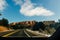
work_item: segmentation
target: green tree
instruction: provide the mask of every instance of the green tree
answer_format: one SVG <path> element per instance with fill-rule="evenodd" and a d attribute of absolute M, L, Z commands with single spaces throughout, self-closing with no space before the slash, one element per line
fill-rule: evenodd
<path fill-rule="evenodd" d="M 33 27 L 32 29 L 35 30 L 39 30 L 40 29 L 44 30 L 45 29 L 45 25 L 41 22 L 36 22 L 36 23 Z"/>
<path fill-rule="evenodd" d="M 7 26 L 8 28 L 9 23 L 8 25 L 9 21 L 7 19 L 3 18 L 2 20 L 2 24 L 3 26 Z"/>

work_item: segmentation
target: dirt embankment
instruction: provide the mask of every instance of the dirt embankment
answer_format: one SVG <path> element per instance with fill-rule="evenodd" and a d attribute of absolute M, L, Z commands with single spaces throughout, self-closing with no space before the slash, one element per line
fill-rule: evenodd
<path fill-rule="evenodd" d="M 10 30 L 8 28 L 4 26 L 0 26 L 0 32 L 6 31 Z"/>

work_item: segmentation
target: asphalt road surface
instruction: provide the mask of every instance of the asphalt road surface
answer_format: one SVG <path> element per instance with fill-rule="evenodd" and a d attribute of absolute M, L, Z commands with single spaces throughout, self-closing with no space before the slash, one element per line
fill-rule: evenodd
<path fill-rule="evenodd" d="M 1 38 L 2 37 L 13 38 L 18 37 L 19 38 L 23 37 L 24 38 L 35 38 L 39 36 L 36 35 L 26 31 L 25 29 L 17 29 L 19 30 L 15 30 L 4 32 L 0 33 Z M 45 37 L 39 37 L 41 40 L 44 39 L 42 40 L 47 40 L 49 38 Z M 33 37 L 34 36 L 36 37 Z"/>
<path fill-rule="evenodd" d="M 29 37 L 25 34 L 24 30 L 25 29 L 20 29 L 19 31 L 7 37 Z"/>
<path fill-rule="evenodd" d="M 5 32 L 0 33 L 0 36 L 3 37 L 31 37 L 35 36 L 36 37 L 40 37 L 36 35 L 26 31 L 25 29 L 19 29 L 17 30 Z"/>

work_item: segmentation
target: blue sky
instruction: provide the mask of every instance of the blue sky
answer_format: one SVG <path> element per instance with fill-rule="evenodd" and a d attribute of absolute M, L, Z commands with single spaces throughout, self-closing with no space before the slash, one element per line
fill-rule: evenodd
<path fill-rule="evenodd" d="M 17 22 L 22 21 L 33 20 L 40 21 L 49 20 L 53 20 L 58 21 L 56 20 L 60 19 L 60 0 L 2 0 L 1 2 L 0 0 L 0 5 L 1 9 L 0 7 L 0 13 L 4 14 L 1 16 L 0 17 L 1 18 L 5 18 L 9 20 L 9 22 Z M 3 2 L 4 4 L 1 3 Z M 4 2 L 5 2 L 6 3 L 4 3 Z M 6 4 L 7 4 L 7 5 L 6 6 Z M 4 8 L 4 9 L 3 10 L 3 8 Z M 43 11 L 43 12 L 42 13 L 42 11 Z M 40 13 L 41 13 L 41 14 L 40 15 Z"/>

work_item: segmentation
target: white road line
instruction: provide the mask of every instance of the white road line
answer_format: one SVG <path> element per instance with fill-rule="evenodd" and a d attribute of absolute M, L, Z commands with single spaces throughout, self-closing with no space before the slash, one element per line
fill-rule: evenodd
<path fill-rule="evenodd" d="M 2 36 L 3 37 L 8 37 L 8 36 L 13 34 L 19 31 L 20 30 L 17 30 L 15 31 Z"/>
<path fill-rule="evenodd" d="M 31 37 L 28 33 L 24 31 L 27 36 L 30 37 Z"/>

